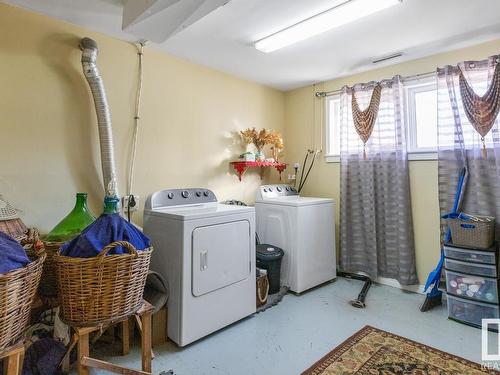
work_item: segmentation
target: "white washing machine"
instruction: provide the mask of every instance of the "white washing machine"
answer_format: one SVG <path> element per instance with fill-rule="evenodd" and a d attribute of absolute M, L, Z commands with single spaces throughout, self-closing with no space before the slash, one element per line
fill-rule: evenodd
<path fill-rule="evenodd" d="M 144 233 L 151 238 L 154 250 L 151 261 L 151 269 L 159 273 L 167 279 L 169 284 L 168 317 L 168 337 L 180 346 L 184 346 L 256 312 L 255 247 L 255 212 L 253 207 L 235 206 L 218 203 L 214 193 L 206 189 L 173 189 L 156 192 L 147 198 L 144 214 Z"/>
<path fill-rule="evenodd" d="M 301 197 L 295 188 L 288 185 L 265 185 L 260 187 L 257 193 L 255 205 L 257 233 L 261 243 L 268 243 L 282 248 L 285 254 L 282 261 L 281 272 L 281 284 L 290 287 L 290 290 L 296 293 L 301 293 L 313 287 L 334 279 L 336 274 L 335 228 L 334 221 L 334 200 L 326 198 Z"/>

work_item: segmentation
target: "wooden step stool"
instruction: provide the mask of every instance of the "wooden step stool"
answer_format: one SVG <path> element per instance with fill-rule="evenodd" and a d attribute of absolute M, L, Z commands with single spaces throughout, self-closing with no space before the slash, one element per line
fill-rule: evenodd
<path fill-rule="evenodd" d="M 3 373 L 5 375 L 21 375 L 22 370 L 22 366 L 24 358 L 25 348 L 23 342 L 17 344 L 5 349 L 2 351 L 0 351 L 0 360 L 4 359 L 3 360 L 4 364 Z"/>
<path fill-rule="evenodd" d="M 143 305 L 135 314 L 112 322 L 108 324 L 88 327 L 72 327 L 75 333 L 72 338 L 67 354 L 63 360 L 63 369 L 68 367 L 69 358 L 69 354 L 74 346 L 77 345 L 77 371 L 78 375 L 89 375 L 89 368 L 96 368 L 101 369 L 119 374 L 138 375 L 151 375 L 152 343 L 151 336 L 151 319 L 153 308 L 154 307 L 144 300 Z M 129 317 L 135 317 L 138 326 L 141 333 L 142 371 L 124 367 L 90 357 L 89 338 L 90 333 L 98 331 L 103 331 L 109 327 L 116 324 L 121 323 L 122 327 L 122 347 L 123 355 L 129 354 L 129 342 L 130 338 L 129 329 Z"/>

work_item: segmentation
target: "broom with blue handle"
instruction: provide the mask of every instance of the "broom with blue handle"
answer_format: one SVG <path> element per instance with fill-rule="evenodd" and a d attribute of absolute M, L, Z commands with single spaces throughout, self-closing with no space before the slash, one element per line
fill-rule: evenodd
<path fill-rule="evenodd" d="M 444 261 L 444 252 L 442 248 L 439 261 L 435 269 L 430 272 L 424 287 L 424 292 L 428 290 L 432 284 L 432 289 L 426 294 L 426 298 L 420 309 L 423 313 L 442 303 L 442 293 L 439 289 L 439 283 L 441 278 L 441 274 Z M 464 191 L 467 174 L 467 168 L 463 167 L 460 172 L 456 191 L 452 211 L 449 215 L 457 215 Z M 444 242 L 447 243 L 451 241 L 451 231 L 449 226 L 444 236 Z"/>

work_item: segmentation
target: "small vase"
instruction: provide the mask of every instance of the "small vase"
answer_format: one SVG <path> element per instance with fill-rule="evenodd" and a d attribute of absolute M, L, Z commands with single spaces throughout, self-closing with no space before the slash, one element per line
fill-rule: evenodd
<path fill-rule="evenodd" d="M 277 163 L 280 161 L 278 160 L 279 150 L 275 148 L 277 147 L 273 147 L 273 157 L 276 163 Z"/>
<path fill-rule="evenodd" d="M 263 152 L 259 150 L 255 154 L 256 161 L 262 162 L 265 161 L 265 156 Z"/>

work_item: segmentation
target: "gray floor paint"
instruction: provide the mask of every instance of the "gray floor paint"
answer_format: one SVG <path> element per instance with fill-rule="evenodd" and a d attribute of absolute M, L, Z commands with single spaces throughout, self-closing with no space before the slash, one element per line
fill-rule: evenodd
<path fill-rule="evenodd" d="M 424 296 L 406 292 L 387 286 L 373 285 L 368 296 L 366 309 L 355 309 L 346 302 L 359 294 L 362 282 L 338 278 L 336 282 L 328 284 L 299 296 L 288 294 L 279 305 L 246 319 L 185 348 L 180 349 L 169 343 L 155 350 L 156 357 L 153 362 L 153 374 L 172 369 L 176 375 L 217 375 L 221 374 L 240 375 L 291 375 L 298 374 L 365 325 L 370 325 L 426 344 L 476 362 L 481 361 L 481 330 L 448 320 L 445 305 L 426 313 L 420 313 L 419 308 Z M 112 358 L 113 362 L 131 366 L 140 365 L 140 357 L 136 347 L 129 356 Z M 200 319 L 204 316 L 200 310 Z"/>

